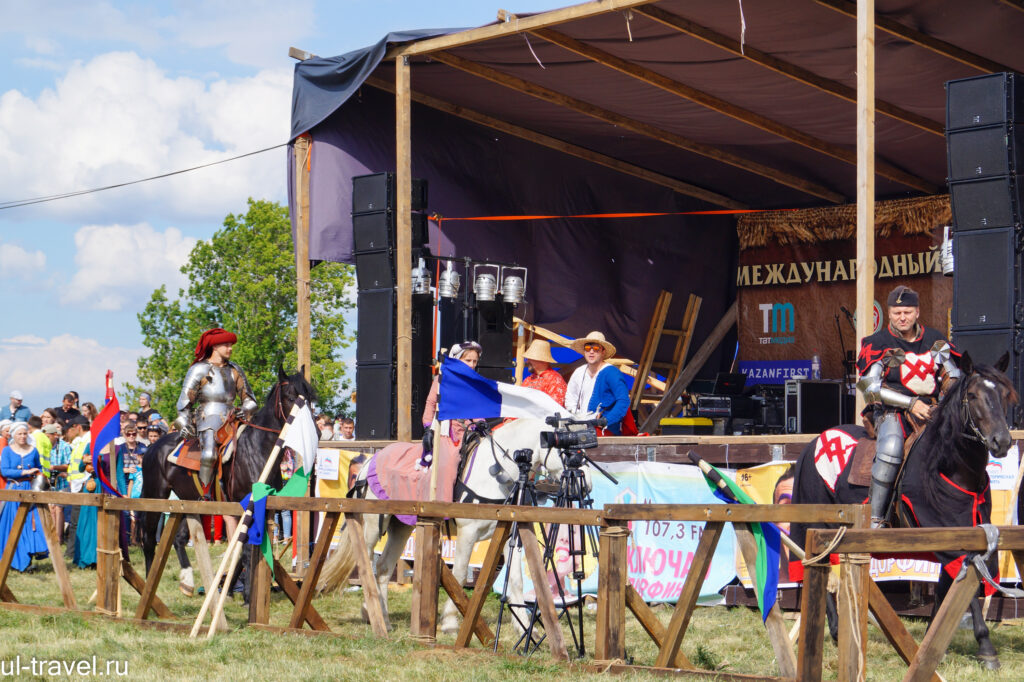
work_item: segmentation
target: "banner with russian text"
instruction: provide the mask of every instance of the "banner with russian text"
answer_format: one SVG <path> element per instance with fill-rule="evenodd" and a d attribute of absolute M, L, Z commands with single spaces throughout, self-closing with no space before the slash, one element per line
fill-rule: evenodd
<path fill-rule="evenodd" d="M 781 383 L 817 353 L 822 360 L 822 379 L 843 379 L 843 351 L 859 352 L 859 341 L 854 332 L 853 312 L 856 307 L 856 240 L 852 238 L 814 242 L 772 243 L 740 250 L 736 278 L 739 314 L 738 331 L 740 370 L 750 375 L 748 383 Z M 930 234 L 903 235 L 897 234 L 876 238 L 873 326 L 876 330 L 884 320 L 886 295 L 898 284 L 908 285 L 920 293 L 922 323 L 948 334 L 947 313 L 952 304 L 952 278 L 941 275 L 940 252 L 943 226 L 937 225 Z"/>

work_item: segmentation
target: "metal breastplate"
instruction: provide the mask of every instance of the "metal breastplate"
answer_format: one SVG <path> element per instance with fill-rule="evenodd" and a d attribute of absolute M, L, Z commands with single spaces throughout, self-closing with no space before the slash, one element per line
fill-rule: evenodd
<path fill-rule="evenodd" d="M 233 408 L 236 395 L 236 386 L 232 369 L 228 364 L 223 367 L 210 367 L 196 400 L 198 404 L 197 415 L 197 426 L 200 431 L 208 428 L 219 428 Z"/>

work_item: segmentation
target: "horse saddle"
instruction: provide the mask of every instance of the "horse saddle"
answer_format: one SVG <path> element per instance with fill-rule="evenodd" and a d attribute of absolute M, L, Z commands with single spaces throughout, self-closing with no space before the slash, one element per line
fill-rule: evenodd
<path fill-rule="evenodd" d="M 876 452 L 877 442 L 874 438 L 863 438 L 858 440 L 852 459 L 848 481 L 850 485 L 861 486 L 869 486 L 871 482 L 871 471 Z M 905 463 L 913 446 L 923 432 L 923 428 L 915 428 L 906 438 L 904 442 L 904 461 Z"/>
<path fill-rule="evenodd" d="M 191 471 L 199 472 L 200 466 L 201 448 L 197 438 L 182 439 L 177 448 L 168 456 L 168 461 Z M 230 458 L 234 451 L 238 426 L 238 422 L 231 418 L 217 432 L 215 437 L 218 444 L 217 451 L 218 458 L 221 463 L 227 462 Z"/>

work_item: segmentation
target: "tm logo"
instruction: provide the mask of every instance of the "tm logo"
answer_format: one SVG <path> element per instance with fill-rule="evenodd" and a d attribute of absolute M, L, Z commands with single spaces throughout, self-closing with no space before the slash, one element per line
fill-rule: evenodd
<path fill-rule="evenodd" d="M 777 344 L 789 344 L 795 342 L 795 309 L 793 303 L 762 303 L 757 306 L 762 313 L 763 323 L 762 328 L 765 335 L 758 339 L 761 345 Z"/>

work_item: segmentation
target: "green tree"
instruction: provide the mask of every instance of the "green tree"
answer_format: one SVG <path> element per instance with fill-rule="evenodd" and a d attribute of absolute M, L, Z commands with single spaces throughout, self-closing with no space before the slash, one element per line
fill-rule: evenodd
<path fill-rule="evenodd" d="M 245 371 L 260 402 L 277 379 L 277 367 L 282 364 L 287 374 L 296 371 L 296 275 L 288 209 L 274 202 L 249 199 L 245 215 L 228 215 L 211 240 L 198 242 L 181 271 L 189 278 L 188 290 L 179 290 L 176 299 L 169 296 L 164 285 L 154 291 L 143 312 L 138 315 L 145 346 L 152 352 L 139 360 L 138 375 L 141 386 L 130 386 L 124 404 L 133 406 L 139 391 L 150 390 L 154 407 L 169 421 L 176 416 L 174 408 L 186 370 L 193 360 L 195 345 L 203 330 L 221 326 L 239 336 L 232 357 Z M 344 415 L 351 390 L 339 352 L 355 339 L 347 333 L 343 314 L 354 307 L 350 294 L 354 278 L 351 266 L 322 262 L 311 271 L 311 375 L 322 409 Z"/>

